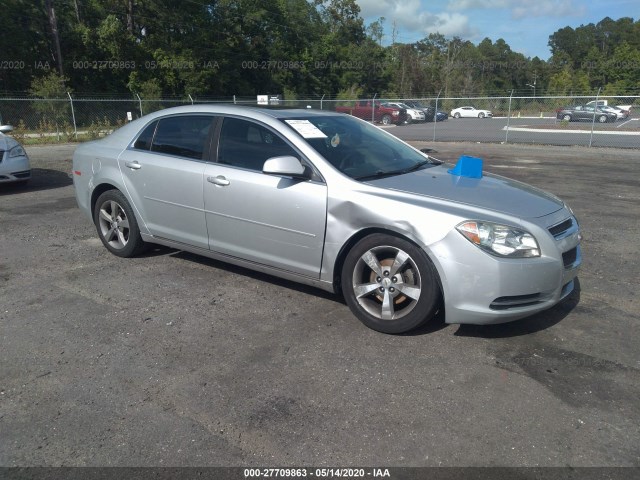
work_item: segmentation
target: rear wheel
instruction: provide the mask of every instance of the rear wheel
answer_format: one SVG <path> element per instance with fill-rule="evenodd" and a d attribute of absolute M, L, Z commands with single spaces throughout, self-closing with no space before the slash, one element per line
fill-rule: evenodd
<path fill-rule="evenodd" d="M 606 123 L 608 121 L 608 117 L 604 115 L 601 115 L 598 119 L 600 123 Z"/>
<path fill-rule="evenodd" d="M 459 119 L 461 116 L 459 112 L 457 112 L 454 114 L 454 118 Z"/>
<path fill-rule="evenodd" d="M 122 257 L 131 257 L 143 252 L 148 245 L 142 240 L 136 218 L 130 205 L 122 193 L 117 190 L 109 190 L 99 195 L 94 208 L 94 221 L 100 238 L 105 247 L 113 254 Z"/>
<path fill-rule="evenodd" d="M 440 293 L 435 269 L 424 251 L 409 241 L 389 235 L 381 234 L 373 234 L 363 239 L 354 246 L 348 254 L 344 264 L 341 276 L 343 294 L 348 305 L 357 318 L 370 328 L 385 333 L 402 333 L 418 327 L 432 318 L 435 314 Z"/>
<path fill-rule="evenodd" d="M 561 118 L 565 121 L 571 121 L 571 116 L 567 114 L 566 114 Z"/>

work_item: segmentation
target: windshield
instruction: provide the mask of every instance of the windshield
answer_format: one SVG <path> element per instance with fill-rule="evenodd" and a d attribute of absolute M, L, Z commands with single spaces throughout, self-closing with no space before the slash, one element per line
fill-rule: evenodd
<path fill-rule="evenodd" d="M 349 116 L 332 116 L 312 116 L 281 119 L 287 124 L 332 165 L 347 176 L 356 179 L 374 178 L 400 174 L 428 166 L 431 162 L 428 157 L 415 150 L 406 144 L 376 127 Z"/>

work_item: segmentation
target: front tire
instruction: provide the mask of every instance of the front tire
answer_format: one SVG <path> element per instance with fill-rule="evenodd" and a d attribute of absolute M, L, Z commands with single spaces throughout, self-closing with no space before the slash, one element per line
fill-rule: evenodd
<path fill-rule="evenodd" d="M 481 111 L 478 115 L 478 119 L 479 118 L 481 119 L 485 117 L 485 114 L 482 112 Z"/>
<path fill-rule="evenodd" d="M 99 195 L 94 208 L 94 221 L 99 236 L 104 246 L 114 255 L 122 257 L 131 257 L 143 252 L 149 246 L 142 240 L 136 218 L 128 201 L 119 190 L 109 190 Z"/>
<path fill-rule="evenodd" d="M 390 115 L 383 115 L 382 120 L 381 118 L 381 123 L 386 126 L 386 125 L 390 125 L 392 120 Z"/>
<path fill-rule="evenodd" d="M 430 320 L 436 312 L 440 291 L 435 268 L 423 250 L 405 239 L 385 234 L 373 234 L 359 241 L 348 253 L 341 274 L 342 293 L 353 314 L 368 327 L 380 332 L 394 334 L 406 332 L 415 329 Z"/>
<path fill-rule="evenodd" d="M 598 120 L 599 120 L 600 123 L 606 123 L 608 121 L 608 117 L 604 115 L 601 115 Z"/>

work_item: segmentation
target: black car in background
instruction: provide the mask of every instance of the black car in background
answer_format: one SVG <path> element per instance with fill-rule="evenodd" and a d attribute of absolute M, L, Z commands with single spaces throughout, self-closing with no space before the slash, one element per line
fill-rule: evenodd
<path fill-rule="evenodd" d="M 557 119 L 568 121 L 593 121 L 595 115 L 595 120 L 600 123 L 615 122 L 618 116 L 614 113 L 606 112 L 599 107 L 594 110 L 594 106 L 579 105 L 577 106 L 566 107 L 557 111 Z"/>
<path fill-rule="evenodd" d="M 435 107 L 431 106 L 424 106 L 421 102 L 413 100 L 404 100 L 403 103 L 414 109 L 418 109 L 422 110 L 425 114 L 425 122 L 433 122 L 435 117 L 437 121 L 442 121 L 448 119 L 448 113 L 443 111 L 438 110 L 436 114 Z"/>

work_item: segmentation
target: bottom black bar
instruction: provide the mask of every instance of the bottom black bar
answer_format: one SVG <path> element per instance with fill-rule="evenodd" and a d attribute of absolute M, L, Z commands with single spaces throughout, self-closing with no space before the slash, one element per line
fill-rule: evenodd
<path fill-rule="evenodd" d="M 640 480 L 640 467 L 459 467 L 264 467 L 170 467 L 166 468 L 152 467 L 0 467 L 0 479 L 15 480 L 239 480 L 269 478 L 274 479 L 330 479 L 345 480 L 368 479 L 411 480 L 457 480 L 461 479 L 490 480 Z"/>

